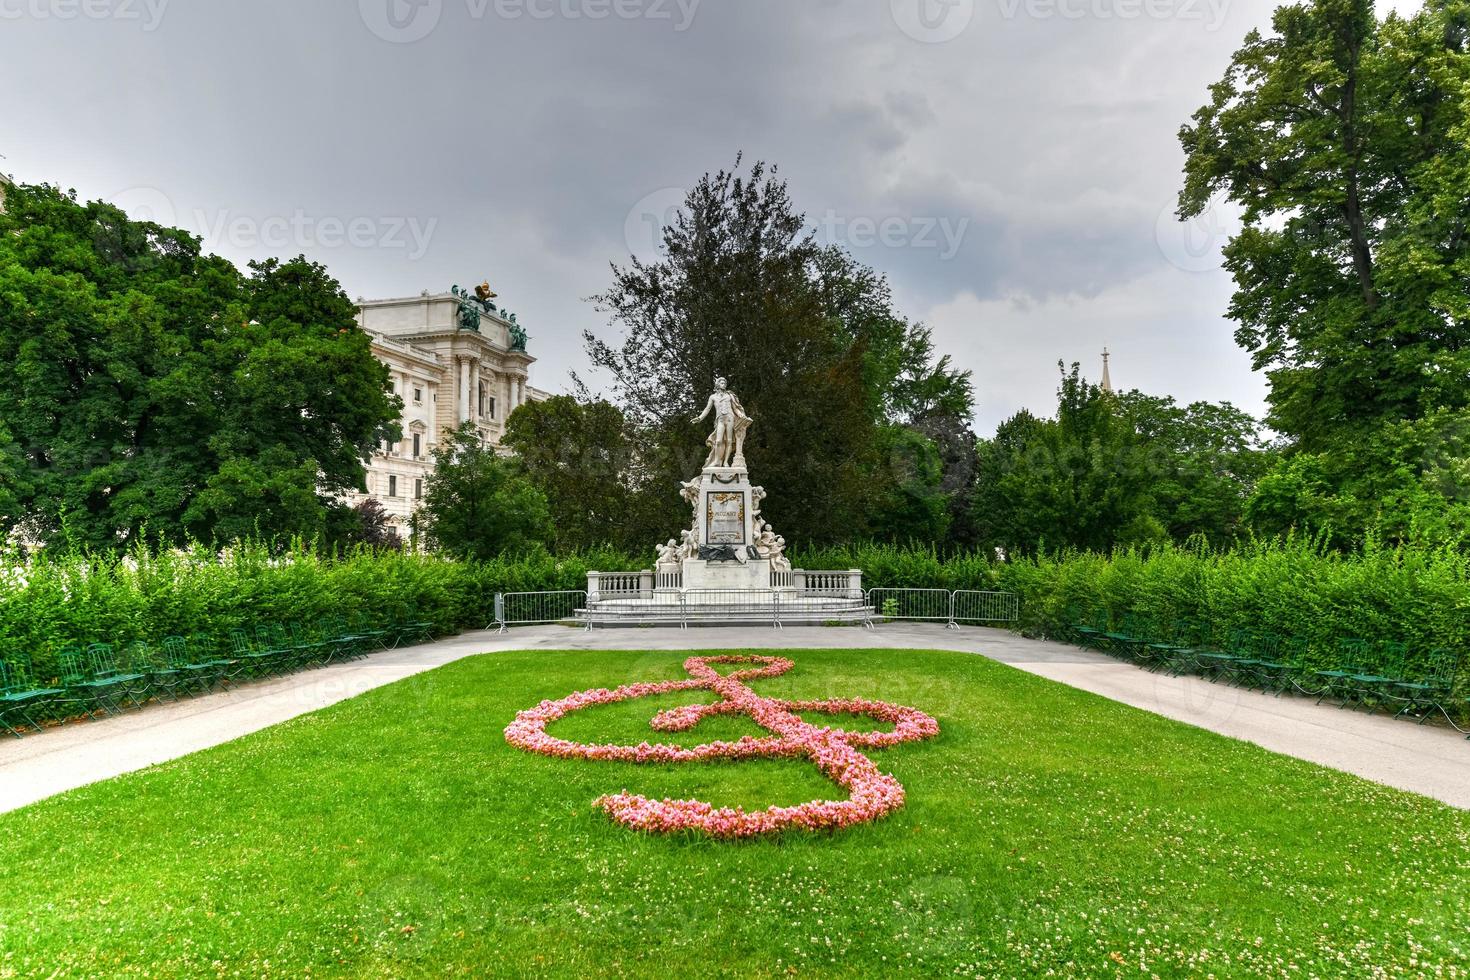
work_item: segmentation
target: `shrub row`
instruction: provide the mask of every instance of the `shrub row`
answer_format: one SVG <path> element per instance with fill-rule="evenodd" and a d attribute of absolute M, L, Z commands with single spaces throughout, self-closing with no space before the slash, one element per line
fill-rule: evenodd
<path fill-rule="evenodd" d="M 171 634 L 209 633 L 219 635 L 260 622 L 316 622 L 321 616 L 367 613 L 377 619 L 401 608 L 433 623 L 438 634 L 483 627 L 491 620 L 495 592 L 584 588 L 587 569 L 624 562 L 620 556 L 597 554 L 558 558 L 545 555 L 470 563 L 430 555 L 360 550 L 343 556 L 325 556 L 303 546 L 281 551 L 247 543 L 219 554 L 204 548 L 151 554 L 141 549 L 123 557 L 40 557 L 24 565 L 0 559 L 0 660 L 20 653 L 33 659 L 37 676 L 53 676 L 57 651 L 67 644 L 153 642 Z"/>
<path fill-rule="evenodd" d="M 1006 590 L 1022 596 L 1022 632 L 1057 637 L 1080 611 L 1134 612 L 1162 622 L 1204 624 L 1221 643 L 1238 628 L 1304 638 L 1327 658 L 1341 637 L 1402 640 L 1413 652 L 1445 647 L 1470 651 L 1470 559 L 1456 549 L 1368 547 L 1351 555 L 1327 551 L 1306 540 L 1254 542 L 1226 551 L 1200 546 L 1165 546 L 1103 554 L 1071 552 L 999 563 L 977 553 L 942 556 L 931 549 L 868 544 L 793 554 L 796 566 L 817 569 L 863 568 L 868 587 Z M 247 543 L 220 555 L 204 548 L 155 554 L 139 551 L 122 558 L 42 558 L 0 571 L 0 654 L 29 653 L 43 669 L 57 648 L 68 643 L 156 641 L 171 633 L 224 632 L 261 621 L 313 621 L 324 614 L 391 613 L 401 605 L 443 633 L 484 626 L 491 618 L 494 593 L 585 588 L 586 571 L 639 568 L 638 559 L 609 550 L 563 557 L 543 555 L 471 563 L 421 554 L 357 552 L 334 558 L 300 546 L 282 552 Z"/>

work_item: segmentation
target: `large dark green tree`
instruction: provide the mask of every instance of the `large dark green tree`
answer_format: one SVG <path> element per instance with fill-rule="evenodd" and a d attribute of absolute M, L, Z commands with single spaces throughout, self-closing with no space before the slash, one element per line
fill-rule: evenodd
<path fill-rule="evenodd" d="M 1256 420 L 1227 404 L 1196 403 L 1180 408 L 1172 399 L 1131 392 L 1114 394 L 1086 381 L 1075 365 L 1061 377 L 1056 418 L 1043 420 L 1024 410 L 1000 425 L 994 437 L 979 443 L 975 509 L 980 543 L 1026 553 L 1041 546 L 1097 549 L 1201 534 L 1217 542 L 1226 542 L 1241 529 L 1246 502 L 1266 463 Z"/>
<path fill-rule="evenodd" d="M 415 515 L 415 530 L 423 535 L 430 546 L 464 558 L 483 560 L 506 554 L 517 554 L 544 548 L 552 538 L 551 512 L 545 495 L 527 478 L 517 460 L 503 456 L 483 441 L 472 421 L 448 432 L 434 452 L 435 469 L 426 482 L 422 507 Z"/>
<path fill-rule="evenodd" d="M 581 401 L 563 394 L 538 402 L 527 402 L 508 417 L 503 444 L 514 451 L 527 477 L 545 494 L 549 502 L 556 550 L 564 553 L 608 544 L 637 551 L 649 548 L 660 534 L 669 535 L 669 529 L 653 525 L 647 513 L 649 501 L 634 490 L 641 482 L 634 436 L 618 408 L 605 401 Z"/>
<path fill-rule="evenodd" d="M 1238 286 L 1229 312 L 1239 325 L 1237 339 L 1270 375 L 1270 424 L 1307 453 L 1335 446 L 1385 422 L 1421 417 L 1432 409 L 1470 405 L 1470 110 L 1470 53 L 1467 49 L 1467 4 L 1461 0 L 1432 0 L 1413 17 L 1375 20 L 1371 0 L 1314 0 L 1277 9 L 1270 36 L 1253 31 L 1180 139 L 1187 154 L 1180 217 L 1197 216 L 1222 196 L 1243 208 L 1244 228 L 1225 247 L 1225 261 Z"/>
<path fill-rule="evenodd" d="M 676 486 L 698 470 L 705 456 L 704 430 L 690 422 L 719 376 L 725 376 L 755 421 L 745 448 L 752 474 L 770 491 L 765 513 L 790 540 L 809 544 L 885 532 L 942 538 L 948 519 L 947 509 L 910 506 L 940 487 L 944 473 L 931 466 L 889 465 L 895 440 L 882 430 L 942 416 L 969 419 L 969 377 L 932 358 L 928 332 L 895 314 L 885 279 L 838 249 L 819 245 L 773 171 L 756 162 L 747 173 L 722 171 L 700 179 L 663 235 L 664 258 L 615 268 L 613 286 L 595 299 L 624 333 L 617 347 L 588 333 L 590 360 L 612 376 L 613 396 L 638 434 L 644 491 L 660 499 L 670 532 L 688 519 Z M 879 512 L 890 503 L 906 510 L 898 516 Z M 934 519 L 914 522 L 924 512 Z"/>
<path fill-rule="evenodd" d="M 75 197 L 43 185 L 11 187 L 0 220 L 0 415 L 9 431 L 9 449 L 0 437 L 0 477 L 13 473 L 0 497 L 15 497 L 29 537 L 101 548 L 124 547 L 146 534 L 166 541 L 228 539 L 252 533 L 322 535 L 343 491 L 363 487 L 363 460 L 377 440 L 395 436 L 399 405 L 355 318 L 354 306 L 322 268 L 303 259 L 254 264 L 248 276 L 220 257 L 201 254 L 199 240 L 186 232 L 134 220 L 106 202 L 78 203 Z"/>
<path fill-rule="evenodd" d="M 1462 502 L 1442 474 L 1466 469 L 1462 433 L 1470 420 L 1470 8 L 1463 0 L 1431 0 L 1413 16 L 1376 19 L 1368 0 L 1315 0 L 1278 9 L 1269 37 L 1253 31 L 1180 139 L 1188 155 L 1179 215 L 1190 218 L 1224 197 L 1243 208 L 1244 229 L 1227 244 L 1224 259 L 1238 286 L 1229 311 L 1238 324 L 1237 339 L 1270 378 L 1270 424 L 1287 438 L 1284 455 L 1247 507 L 1251 523 L 1262 531 L 1312 530 L 1349 545 L 1370 526 L 1394 539 L 1416 532 L 1449 534 L 1464 523 Z"/>

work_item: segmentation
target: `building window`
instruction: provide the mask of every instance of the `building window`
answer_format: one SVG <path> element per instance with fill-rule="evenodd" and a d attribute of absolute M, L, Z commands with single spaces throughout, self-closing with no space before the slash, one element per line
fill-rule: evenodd
<path fill-rule="evenodd" d="M 415 404 L 422 404 L 423 398 L 423 390 L 416 386 L 413 390 L 413 400 Z"/>
<path fill-rule="evenodd" d="M 397 477 L 393 475 L 388 475 L 388 488 L 387 495 L 390 497 L 397 497 Z"/>
<path fill-rule="evenodd" d="M 414 499 L 422 499 L 423 493 L 423 479 L 416 479 L 414 482 Z"/>
<path fill-rule="evenodd" d="M 421 456 L 421 435 L 415 432 L 412 436 L 412 444 L 413 456 L 416 460 Z"/>
<path fill-rule="evenodd" d="M 488 418 L 495 419 L 496 404 L 496 400 L 493 396 L 488 399 L 489 407 Z"/>
<path fill-rule="evenodd" d="M 486 416 L 486 394 L 484 382 L 480 381 L 477 387 L 477 404 L 478 414 L 481 418 Z"/>

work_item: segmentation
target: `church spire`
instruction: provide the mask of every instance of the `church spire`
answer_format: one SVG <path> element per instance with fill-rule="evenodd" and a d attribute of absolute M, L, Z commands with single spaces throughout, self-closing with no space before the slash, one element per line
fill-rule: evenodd
<path fill-rule="evenodd" d="M 1110 394 L 1114 392 L 1110 376 L 1110 354 L 1106 346 L 1102 352 L 1103 366 L 1101 382 L 1101 390 Z"/>

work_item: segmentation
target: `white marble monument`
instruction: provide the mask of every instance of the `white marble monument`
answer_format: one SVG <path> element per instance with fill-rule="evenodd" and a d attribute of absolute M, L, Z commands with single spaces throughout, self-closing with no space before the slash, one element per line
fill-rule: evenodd
<path fill-rule="evenodd" d="M 790 566 L 784 555 L 785 542 L 761 519 L 760 508 L 766 492 L 751 482 L 743 452 L 745 437 L 752 423 L 736 395 L 728 389 L 724 378 L 718 378 L 702 413 L 693 420 L 698 423 L 713 415 L 713 431 L 705 442 L 710 449 L 700 474 L 681 486 L 681 495 L 692 507 L 691 527 L 681 532 L 680 539 L 659 547 L 656 571 L 660 582 L 678 581 L 683 589 L 768 589 L 788 584 Z"/>

